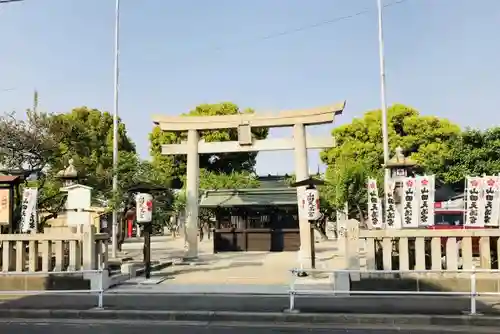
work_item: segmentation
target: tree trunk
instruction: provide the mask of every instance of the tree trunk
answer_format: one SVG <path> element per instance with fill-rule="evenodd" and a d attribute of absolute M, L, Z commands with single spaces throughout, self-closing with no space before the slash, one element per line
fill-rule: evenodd
<path fill-rule="evenodd" d="M 320 227 L 315 224 L 314 229 L 315 230 L 319 233 L 322 241 L 324 241 L 328 240 L 328 238 L 326 234 Z"/>
<path fill-rule="evenodd" d="M 356 204 L 357 212 L 358 210 L 358 215 L 360 223 L 360 227 L 366 228 L 367 227 L 366 220 L 365 220 L 363 212 L 359 204 Z"/>
<path fill-rule="evenodd" d="M 124 243 L 126 231 L 125 230 L 127 224 L 125 223 L 126 221 L 126 219 L 118 219 L 118 227 L 117 243 L 117 247 L 118 251 L 121 251 L 122 249 L 122 244 Z"/>
<path fill-rule="evenodd" d="M 204 235 L 204 223 L 199 222 L 201 223 L 200 224 L 198 228 L 199 232 L 199 240 L 200 242 L 203 241 Z"/>

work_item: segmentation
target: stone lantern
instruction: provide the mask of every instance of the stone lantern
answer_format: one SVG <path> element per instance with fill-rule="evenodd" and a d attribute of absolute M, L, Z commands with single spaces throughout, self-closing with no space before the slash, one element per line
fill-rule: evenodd
<path fill-rule="evenodd" d="M 56 174 L 56 177 L 62 180 L 64 186 L 59 190 L 67 193 L 66 206 L 65 208 L 66 212 L 66 226 L 70 227 L 75 231 L 81 231 L 84 225 L 91 225 L 91 196 L 92 188 L 77 182 L 80 176 L 73 164 L 74 160 L 70 159 L 67 167 Z"/>
<path fill-rule="evenodd" d="M 393 189 L 394 193 L 394 197 L 396 205 L 401 205 L 403 183 L 402 183 L 405 177 L 414 176 L 416 171 L 418 167 L 417 163 L 413 160 L 405 156 L 401 147 L 396 147 L 394 155 L 388 162 L 384 167 L 390 170 L 390 177 L 389 181 L 394 184 Z"/>
<path fill-rule="evenodd" d="M 77 171 L 73 164 L 75 160 L 71 159 L 68 162 L 68 166 L 64 169 L 59 171 L 55 176 L 63 181 L 63 187 L 68 187 L 74 185 L 77 181 L 79 176 Z"/>
<path fill-rule="evenodd" d="M 389 169 L 390 173 L 391 179 L 397 182 L 401 181 L 405 177 L 412 176 L 418 164 L 413 160 L 407 157 L 403 153 L 403 149 L 400 147 L 396 147 L 394 155 L 388 162 L 384 167 Z"/>

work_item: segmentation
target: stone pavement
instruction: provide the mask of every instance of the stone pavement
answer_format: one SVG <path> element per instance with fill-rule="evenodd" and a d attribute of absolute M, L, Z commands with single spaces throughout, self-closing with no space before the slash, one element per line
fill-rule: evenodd
<path fill-rule="evenodd" d="M 183 249 L 182 242 L 183 241 L 178 238 L 175 239 L 169 236 L 153 236 L 151 246 L 152 260 L 155 261 L 170 259 L 172 258 L 172 253 L 179 253 Z M 142 260 L 143 256 L 143 240 L 139 238 L 133 238 L 135 239 L 129 240 L 122 245 L 122 251 L 117 254 L 119 258 L 132 258 L 135 260 Z M 111 255 L 111 247 L 108 247 L 109 254 Z"/>
<path fill-rule="evenodd" d="M 207 292 L 212 291 L 215 285 L 226 286 L 226 292 L 234 292 L 237 286 L 250 285 L 268 286 L 259 291 L 269 290 L 269 286 L 278 287 L 281 291 L 285 291 L 289 285 L 292 278 L 290 269 L 299 267 L 298 252 L 233 252 L 213 254 L 213 244 L 211 240 L 205 240 L 199 243 L 199 258 L 196 262 L 185 263 L 181 260 L 184 254 L 184 242 L 182 238 L 167 237 L 152 237 L 152 261 L 160 261 L 173 260 L 173 265 L 153 274 L 155 281 L 163 285 L 171 285 L 173 290 L 183 290 L 190 289 L 179 285 L 194 285 L 198 287 L 192 287 L 191 292 L 200 292 L 202 288 L 206 288 Z M 316 267 L 320 269 L 337 267 L 342 259 L 336 255 L 336 241 L 323 241 L 316 244 Z M 123 248 L 123 255 L 142 260 L 142 241 L 124 243 Z M 305 284 L 331 284 L 327 275 L 316 275 L 320 277 L 313 279 L 309 278 L 299 279 Z M 136 279 L 128 283 L 139 283 L 140 279 Z M 247 292 L 251 291 L 256 292 L 254 289 L 245 288 Z"/>

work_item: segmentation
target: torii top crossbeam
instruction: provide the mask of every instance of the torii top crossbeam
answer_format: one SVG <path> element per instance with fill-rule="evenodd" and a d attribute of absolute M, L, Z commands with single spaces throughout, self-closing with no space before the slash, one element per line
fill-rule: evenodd
<path fill-rule="evenodd" d="M 245 114 L 217 116 L 193 116 L 189 117 L 181 116 L 173 116 L 153 115 L 153 122 L 157 125 L 159 125 L 161 130 L 166 131 L 210 130 L 220 129 L 235 128 L 243 124 L 249 125 L 252 127 L 265 127 L 269 128 L 294 126 L 296 124 L 311 125 L 332 123 L 336 115 L 341 114 L 345 106 L 346 101 L 322 107 L 309 109 L 286 111 L 282 111 L 276 114 Z"/>

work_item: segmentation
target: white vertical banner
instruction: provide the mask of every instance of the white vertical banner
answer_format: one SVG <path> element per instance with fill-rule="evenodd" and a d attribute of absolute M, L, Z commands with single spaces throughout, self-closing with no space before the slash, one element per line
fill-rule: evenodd
<path fill-rule="evenodd" d="M 402 217 L 402 228 L 418 228 L 419 224 L 418 222 L 419 218 L 418 197 L 417 191 L 416 182 L 415 178 L 409 177 L 403 178 L 403 185 L 402 192 L 403 190 L 402 209 L 403 210 Z"/>
<path fill-rule="evenodd" d="M 318 190 L 314 188 L 315 189 L 305 189 L 303 196 L 302 202 L 303 208 L 302 213 L 305 219 L 310 220 L 318 220 L 321 218 L 319 194 Z"/>
<path fill-rule="evenodd" d="M 401 229 L 401 216 L 397 214 L 394 194 L 395 186 L 395 181 L 390 180 L 386 183 L 385 200 L 385 218 L 386 228 L 397 229 Z"/>
<path fill-rule="evenodd" d="M 500 212 L 500 176 L 484 176 L 483 179 L 484 201 L 485 208 L 484 211 L 484 226 L 499 226 Z"/>
<path fill-rule="evenodd" d="M 153 196 L 148 193 L 138 193 L 136 196 L 136 219 L 138 223 L 149 223 L 152 221 L 153 213 Z"/>
<path fill-rule="evenodd" d="M 377 181 L 374 179 L 368 179 L 368 185 L 367 183 L 368 191 L 368 218 L 369 228 L 383 228 L 382 219 L 382 214 L 379 195 L 378 194 Z"/>
<path fill-rule="evenodd" d="M 475 226 L 480 227 L 484 226 L 484 211 L 485 207 L 483 191 L 483 177 L 466 177 L 466 209 L 465 226 Z"/>
<path fill-rule="evenodd" d="M 37 205 L 38 195 L 38 188 L 24 188 L 23 192 L 21 214 L 21 224 L 20 228 L 23 233 L 29 232 L 36 231 L 38 223 Z"/>
<path fill-rule="evenodd" d="M 419 226 L 433 226 L 435 221 L 434 211 L 435 193 L 435 175 L 425 175 L 423 176 L 418 176 L 415 178 L 417 189 L 418 198 L 419 206 Z"/>

